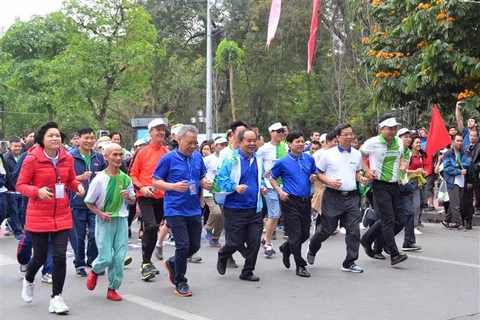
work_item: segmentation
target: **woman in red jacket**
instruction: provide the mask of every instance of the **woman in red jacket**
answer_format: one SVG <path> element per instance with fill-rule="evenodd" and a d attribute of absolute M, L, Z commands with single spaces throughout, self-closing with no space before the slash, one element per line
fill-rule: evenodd
<path fill-rule="evenodd" d="M 23 282 L 22 297 L 26 303 L 31 303 L 34 298 L 34 279 L 39 269 L 45 261 L 47 256 L 48 238 L 51 237 L 53 248 L 53 254 L 52 293 L 48 312 L 55 313 L 65 313 L 70 310 L 61 297 L 66 274 L 66 253 L 69 231 L 72 227 L 72 218 L 66 188 L 82 196 L 85 191 L 82 184 L 75 179 L 75 173 L 73 165 L 73 159 L 62 147 L 61 135 L 57 123 L 49 122 L 39 128 L 35 135 L 35 144 L 29 151 L 23 163 L 21 171 L 17 181 L 16 188 L 20 193 L 29 198 L 27 209 L 25 229 L 31 232 L 34 254 L 27 267 L 27 271 Z"/>

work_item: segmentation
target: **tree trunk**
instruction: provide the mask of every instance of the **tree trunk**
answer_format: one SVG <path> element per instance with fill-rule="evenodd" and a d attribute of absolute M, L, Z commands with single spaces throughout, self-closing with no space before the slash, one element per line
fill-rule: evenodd
<path fill-rule="evenodd" d="M 232 121 L 236 121 L 237 116 L 236 111 L 236 107 L 235 103 L 233 83 L 234 83 L 234 73 L 233 66 L 230 62 L 229 65 L 229 73 L 230 97 L 232 117 Z"/>
<path fill-rule="evenodd" d="M 0 102 L 1 117 L 2 123 L 0 137 L 0 139 L 4 140 L 6 133 L 6 120 L 5 105 L 1 100 Z"/>

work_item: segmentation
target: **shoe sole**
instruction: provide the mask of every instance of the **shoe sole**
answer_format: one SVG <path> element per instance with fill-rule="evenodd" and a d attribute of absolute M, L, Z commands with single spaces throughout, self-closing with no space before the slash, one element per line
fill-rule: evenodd
<path fill-rule="evenodd" d="M 49 307 L 49 312 L 52 313 L 61 314 L 65 314 L 69 312 L 69 309 L 65 310 L 56 310 L 52 308 Z"/>
<path fill-rule="evenodd" d="M 343 268 L 342 266 L 341 270 L 344 272 L 359 273 L 363 273 L 363 270 L 359 271 L 352 270 L 347 268 Z"/>
<path fill-rule="evenodd" d="M 124 261 L 124 266 L 127 266 L 134 260 L 130 257 L 128 258 Z"/>
<path fill-rule="evenodd" d="M 202 260 L 186 260 L 191 263 L 196 263 L 197 264 L 201 263 Z"/>
<path fill-rule="evenodd" d="M 191 297 L 193 294 L 191 292 L 187 294 L 182 294 L 176 290 L 174 290 L 174 293 L 177 295 L 181 297 Z"/>
<path fill-rule="evenodd" d="M 409 252 L 415 251 L 419 251 L 422 249 L 420 248 L 402 248 L 402 251 L 411 251 Z"/>
<path fill-rule="evenodd" d="M 161 264 L 163 264 L 165 271 L 166 269 L 167 274 L 167 278 L 169 282 L 173 285 L 176 285 L 174 284 L 176 283 L 172 282 L 171 273 L 169 269 L 167 264 L 167 260 L 166 260 Z"/>

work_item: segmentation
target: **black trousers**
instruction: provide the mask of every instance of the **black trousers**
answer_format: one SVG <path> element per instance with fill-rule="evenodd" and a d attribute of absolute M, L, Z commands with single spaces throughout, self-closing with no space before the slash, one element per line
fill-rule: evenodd
<path fill-rule="evenodd" d="M 319 251 L 323 242 L 331 236 L 338 226 L 338 221 L 346 230 L 346 235 L 345 239 L 346 247 L 346 259 L 342 262 L 343 267 L 348 268 L 358 259 L 360 240 L 360 233 L 359 224 L 362 217 L 359 205 L 359 193 L 350 193 L 345 196 L 335 192 L 326 187 L 322 200 L 322 214 L 320 217 L 320 223 L 310 240 L 309 251 L 314 254 Z"/>
<path fill-rule="evenodd" d="M 380 220 L 375 223 L 363 236 L 362 239 L 367 245 L 371 245 L 380 234 L 383 233 L 384 242 L 389 251 L 391 256 L 395 256 L 399 254 L 398 248 L 395 241 L 395 235 L 399 233 L 403 228 L 405 221 L 404 216 L 399 209 L 400 193 L 398 183 L 388 183 L 374 180 L 372 184 L 372 189 L 374 194 L 375 212 L 380 216 Z"/>
<path fill-rule="evenodd" d="M 252 273 L 255 267 L 260 246 L 263 226 L 263 221 L 261 212 L 256 213 L 256 208 L 252 209 L 233 209 L 225 207 L 223 208 L 224 218 L 224 228 L 227 236 L 225 244 L 218 252 L 218 260 L 225 261 L 233 255 L 237 251 L 244 250 L 245 262 L 242 273 L 246 275 Z M 244 245 L 246 242 L 246 249 L 244 249 Z"/>
<path fill-rule="evenodd" d="M 157 234 L 160 224 L 164 217 L 163 198 L 156 199 L 152 198 L 140 197 L 138 200 L 138 204 L 141 211 L 143 227 L 144 231 L 142 239 L 142 255 L 143 263 L 150 263 L 151 259 L 157 240 L 158 234 Z"/>
<path fill-rule="evenodd" d="M 28 263 L 25 278 L 28 282 L 34 282 L 35 277 L 39 270 L 47 259 L 48 249 L 48 242 L 49 236 L 51 237 L 53 250 L 52 257 L 53 262 L 52 279 L 53 282 L 52 287 L 52 293 L 51 298 L 62 293 L 66 275 L 66 253 L 70 229 L 56 232 L 31 232 L 33 247 L 33 256 Z"/>
<path fill-rule="evenodd" d="M 473 201 L 474 191 L 473 187 L 469 189 L 465 186 L 462 197 L 461 206 L 461 213 L 462 219 L 470 219 L 473 217 L 474 211 L 474 206 Z"/>
<path fill-rule="evenodd" d="M 281 245 L 282 252 L 293 255 L 297 267 L 303 267 L 307 265 L 306 261 L 302 258 L 301 253 L 302 244 L 309 239 L 310 234 L 311 216 L 311 198 L 301 198 L 290 195 L 288 201 L 280 201 L 280 204 L 283 217 L 283 221 L 285 230 L 288 234 L 288 240 Z"/>

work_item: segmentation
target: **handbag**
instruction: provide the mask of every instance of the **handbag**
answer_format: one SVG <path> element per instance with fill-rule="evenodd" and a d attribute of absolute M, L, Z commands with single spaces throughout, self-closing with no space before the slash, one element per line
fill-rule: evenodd
<path fill-rule="evenodd" d="M 437 201 L 440 202 L 449 202 L 449 198 L 447 190 L 447 185 L 445 180 L 443 179 L 442 179 L 439 186 L 437 196 Z"/>

